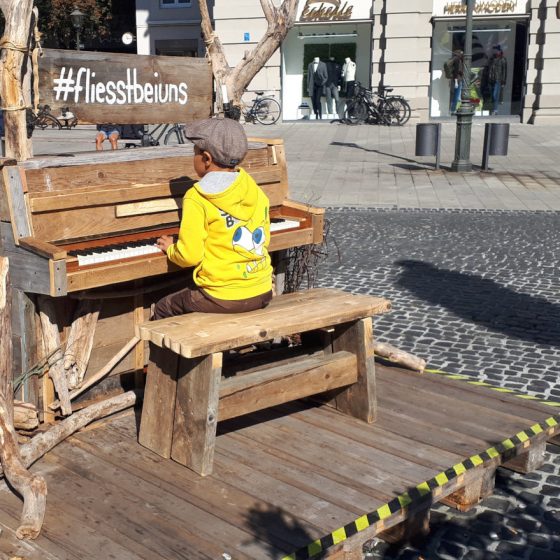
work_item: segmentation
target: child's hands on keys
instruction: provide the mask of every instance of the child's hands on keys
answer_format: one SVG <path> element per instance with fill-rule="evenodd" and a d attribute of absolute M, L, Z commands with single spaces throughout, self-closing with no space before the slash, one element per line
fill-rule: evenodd
<path fill-rule="evenodd" d="M 166 253 L 168 247 L 174 243 L 173 237 L 168 235 L 162 235 L 162 236 L 158 238 L 156 242 L 156 246 L 165 253 Z"/>

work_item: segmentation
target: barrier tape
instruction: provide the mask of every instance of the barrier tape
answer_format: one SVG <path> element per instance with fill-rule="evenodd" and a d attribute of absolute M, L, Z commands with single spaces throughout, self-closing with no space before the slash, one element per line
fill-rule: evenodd
<path fill-rule="evenodd" d="M 390 517 L 403 510 L 432 496 L 434 490 L 441 487 L 472 469 L 480 466 L 503 454 L 507 455 L 518 446 L 527 446 L 526 442 L 530 442 L 531 438 L 548 431 L 551 436 L 560 424 L 560 414 L 547 418 L 543 423 L 537 423 L 479 454 L 474 455 L 438 474 L 431 479 L 421 483 L 411 490 L 403 493 L 374 511 L 364 515 L 346 525 L 282 558 L 282 560 L 310 560 L 315 556 L 344 541 L 356 534 Z M 471 385 L 484 387 L 497 392 L 510 394 L 521 399 L 537 401 L 554 408 L 560 408 L 560 402 L 552 402 L 511 389 L 498 387 L 483 381 L 476 381 L 470 376 L 458 374 L 451 374 L 435 369 L 425 369 L 426 373 L 444 376 L 448 378 L 466 382 Z"/>

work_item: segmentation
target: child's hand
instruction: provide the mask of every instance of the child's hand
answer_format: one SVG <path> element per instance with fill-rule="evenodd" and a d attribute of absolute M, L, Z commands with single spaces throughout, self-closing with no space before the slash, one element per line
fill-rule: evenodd
<path fill-rule="evenodd" d="M 157 239 L 156 243 L 157 247 L 165 253 L 166 253 L 168 247 L 173 244 L 173 238 L 168 235 L 164 235 Z"/>

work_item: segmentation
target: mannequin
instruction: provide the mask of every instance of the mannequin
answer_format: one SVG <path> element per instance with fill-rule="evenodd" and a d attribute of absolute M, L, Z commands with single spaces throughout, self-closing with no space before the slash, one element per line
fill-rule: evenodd
<path fill-rule="evenodd" d="M 350 57 L 345 57 L 345 63 L 342 69 L 342 76 L 346 86 L 346 96 L 349 98 L 353 96 L 354 92 L 354 88 L 356 72 L 356 64 L 352 61 Z"/>
<path fill-rule="evenodd" d="M 328 78 L 325 87 L 327 111 L 331 117 L 337 117 L 339 106 L 339 94 L 341 78 L 341 66 L 336 61 L 334 57 L 329 57 L 329 60 L 326 62 Z"/>
<path fill-rule="evenodd" d="M 312 62 L 308 66 L 308 92 L 310 97 L 311 97 L 313 109 L 316 119 L 321 119 L 322 115 L 321 98 L 324 93 L 324 89 L 328 78 L 327 67 L 325 63 L 321 61 L 319 57 L 315 57 Z"/>

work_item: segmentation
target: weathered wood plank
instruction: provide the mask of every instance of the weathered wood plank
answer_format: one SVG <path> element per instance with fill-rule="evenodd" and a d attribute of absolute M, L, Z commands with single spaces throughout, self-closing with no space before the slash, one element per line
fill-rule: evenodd
<path fill-rule="evenodd" d="M 204 355 L 286 335 L 349 322 L 361 318 L 385 312 L 390 308 L 389 302 L 381 298 L 346 293 L 334 290 L 310 290 L 275 298 L 266 309 L 238 315 L 201 314 L 197 313 L 186 315 L 170 320 L 155 321 L 139 328 L 139 336 L 156 344 L 162 344 L 185 357 Z"/>
<path fill-rule="evenodd" d="M 377 415 L 377 401 L 373 342 L 373 331 L 372 320 L 369 316 L 367 319 L 360 319 L 349 325 L 338 326 L 333 334 L 333 350 L 337 352 L 343 350 L 353 353 L 357 358 L 358 378 L 356 384 L 350 386 L 335 396 L 336 408 L 340 411 L 369 423 L 375 422 Z"/>
<path fill-rule="evenodd" d="M 178 355 L 150 344 L 150 361 L 148 367 L 140 427 L 138 439 L 139 443 L 163 457 L 170 458 L 171 454 L 177 385 L 176 381 L 177 377 Z"/>
<path fill-rule="evenodd" d="M 326 391 L 356 383 L 358 376 L 357 357 L 349 352 L 339 352 L 325 357 L 318 356 L 275 367 L 270 367 L 263 371 L 238 376 L 223 380 L 220 385 L 219 421 L 224 420 Z"/>
<path fill-rule="evenodd" d="M 104 122 L 129 124 L 182 122 L 209 117 L 212 111 L 212 72 L 207 60 L 189 57 L 153 56 L 83 51 L 69 53 L 68 50 L 43 49 L 43 56 L 39 58 L 39 84 L 41 101 L 51 106 L 55 112 L 70 104 L 80 123 L 98 123 L 101 117 Z M 61 93 L 57 85 L 57 79 L 72 79 L 69 90 Z"/>
<path fill-rule="evenodd" d="M 177 376 L 177 386 L 171 455 L 172 459 L 204 476 L 212 474 L 214 451 L 218 418 L 219 387 L 221 375 L 221 368 L 216 366 L 212 354 L 201 358 L 188 359 L 180 358 Z"/>

